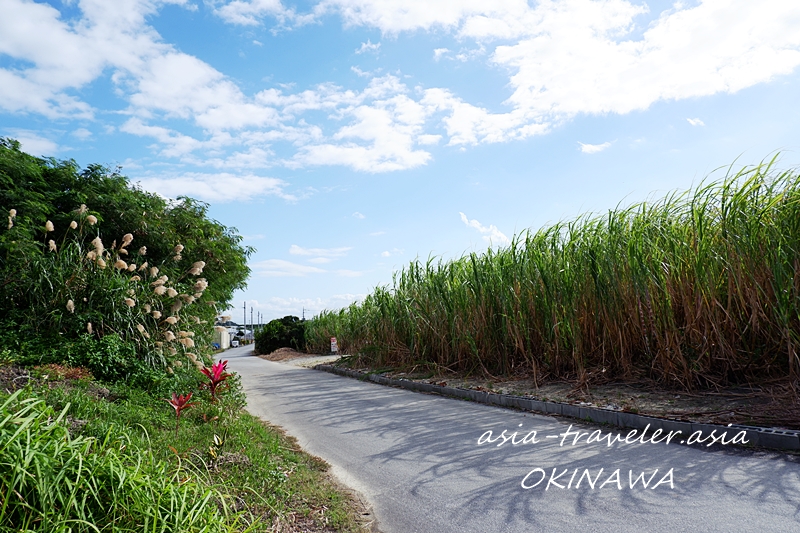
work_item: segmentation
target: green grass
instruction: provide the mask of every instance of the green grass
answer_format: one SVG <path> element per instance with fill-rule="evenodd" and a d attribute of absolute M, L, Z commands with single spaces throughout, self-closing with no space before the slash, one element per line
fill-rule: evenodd
<path fill-rule="evenodd" d="M 684 193 L 673 193 L 662 199 L 609 211 L 602 215 L 588 215 L 517 236 L 509 247 L 448 261 L 414 261 L 394 276 L 391 286 L 378 288 L 361 303 L 339 311 L 325 311 L 307 324 L 307 341 L 310 351 L 326 352 L 330 336 L 336 336 L 343 353 L 358 354 L 368 365 L 406 367 L 425 364 L 461 371 L 486 371 L 492 374 L 527 373 L 539 382 L 547 379 L 596 380 L 650 378 L 667 385 L 690 388 L 800 375 L 800 176 L 794 171 L 776 172 L 770 164 L 747 169 Z"/>
<path fill-rule="evenodd" d="M 359 531 L 351 501 L 327 479 L 326 464 L 296 449 L 291 440 L 240 409 L 235 398 L 215 405 L 205 402 L 184 412 L 176 439 L 173 409 L 165 402 L 138 389 L 122 386 L 103 388 L 89 380 L 45 381 L 41 375 L 37 384 L 11 394 L 0 394 L 0 531 L 216 532 L 221 531 L 268 531 L 299 516 L 321 529 L 326 526 L 338 531 Z"/>

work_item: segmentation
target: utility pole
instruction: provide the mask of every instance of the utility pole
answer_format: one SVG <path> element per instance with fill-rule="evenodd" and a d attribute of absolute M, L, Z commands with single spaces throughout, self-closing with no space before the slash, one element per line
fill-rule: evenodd
<path fill-rule="evenodd" d="M 246 333 L 246 329 L 247 325 L 246 320 L 247 315 L 246 310 L 246 302 L 245 300 L 243 308 L 244 310 L 244 325 L 245 335 Z"/>
<path fill-rule="evenodd" d="M 251 307 L 251 326 L 251 330 L 253 334 L 253 340 L 254 338 L 255 332 L 253 318 L 253 307 Z"/>

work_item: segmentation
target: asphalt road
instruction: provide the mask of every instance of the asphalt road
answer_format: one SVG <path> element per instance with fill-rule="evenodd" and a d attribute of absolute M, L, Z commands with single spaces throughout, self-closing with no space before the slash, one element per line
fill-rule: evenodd
<path fill-rule="evenodd" d="M 554 418 L 402 390 L 252 357 L 251 346 L 225 351 L 229 369 L 240 373 L 248 399 L 248 410 L 296 437 L 303 448 L 331 464 L 335 475 L 362 494 L 373 507 L 379 528 L 383 533 L 494 532 L 692 532 L 800 532 L 800 457 L 717 445 L 713 447 L 681 445 L 676 436 L 670 444 L 586 442 L 591 432 L 600 429 L 602 437 L 616 431 Z M 487 430 L 496 438 L 505 429 L 507 435 L 518 429 L 517 446 L 510 441 L 477 444 Z M 634 480 L 644 473 L 650 487 L 630 487 L 631 472 Z M 589 433 L 573 445 L 573 435 L 563 435 L 571 429 Z M 524 436 L 536 430 L 535 442 L 521 443 Z"/>

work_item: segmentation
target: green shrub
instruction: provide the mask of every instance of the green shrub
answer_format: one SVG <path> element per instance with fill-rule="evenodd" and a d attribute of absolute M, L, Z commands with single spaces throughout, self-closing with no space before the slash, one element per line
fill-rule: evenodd
<path fill-rule="evenodd" d="M 234 228 L 229 228 L 207 217 L 208 205 L 186 197 L 171 201 L 133 186 L 118 172 L 96 164 L 81 169 L 75 161 L 35 157 L 21 151 L 19 143 L 11 139 L 0 138 L 0 210 L 4 214 L 15 208 L 14 238 L 5 239 L 0 235 L 0 283 L 16 278 L 21 272 L 14 269 L 6 270 L 4 263 L 10 251 L 35 252 L 34 243 L 47 244 L 35 229 L 44 227 L 46 220 L 52 220 L 55 229 L 46 237 L 60 243 L 70 234 L 69 223 L 75 219 L 72 210 L 83 204 L 88 205 L 103 231 L 102 238 L 107 245 L 115 240 L 119 243 L 124 234 L 132 233 L 137 248 L 145 245 L 150 264 L 169 263 L 176 271 L 185 272 L 194 261 L 205 261 L 204 275 L 209 281 L 209 298 L 225 306 L 235 291 L 243 288 L 250 271 L 247 265 L 247 257 L 255 250 L 241 245 L 241 237 Z M 175 260 L 173 246 L 181 242 L 186 248 L 187 254 Z M 83 246 L 87 245 L 97 234 L 84 233 Z M 14 287 L 2 283 L 0 292 Z"/>
<path fill-rule="evenodd" d="M 97 340 L 87 335 L 82 335 L 79 341 L 73 344 L 67 361 L 70 365 L 88 368 L 97 379 L 107 382 L 115 382 L 130 378 L 138 373 L 143 362 L 136 357 L 135 346 L 131 343 L 123 341 L 119 336 L 111 334 Z"/>
<path fill-rule="evenodd" d="M 209 325 L 215 313 L 213 306 L 206 305 L 205 289 L 209 286 L 205 278 L 198 278 L 205 266 L 203 261 L 194 262 L 185 271 L 174 266 L 185 248 L 179 244 L 174 246 L 171 260 L 156 265 L 149 262 L 146 248 L 135 249 L 132 234 L 123 235 L 120 243 L 112 242 L 108 249 L 98 234 L 86 247 L 84 234 L 97 232 L 94 219 L 85 206 L 80 206 L 73 214 L 67 235 L 59 244 L 48 238 L 55 228 L 49 220 L 44 228 L 31 228 L 23 221 L 19 224 L 14 210 L 10 210 L 8 228 L 0 232 L 0 241 L 13 243 L 32 234 L 40 239 L 29 246 L 13 248 L 0 263 L 8 276 L 10 268 L 17 271 L 13 289 L 5 289 L 3 295 L 9 309 L 1 328 L 11 333 L 7 343 L 16 339 L 22 364 L 68 363 L 89 368 L 99 379 L 112 382 L 130 378 L 149 367 L 162 369 L 184 361 L 202 366 L 194 349 L 199 341 L 201 348 L 209 344 L 211 332 Z"/>
<path fill-rule="evenodd" d="M 255 336 L 255 351 L 260 354 L 266 354 L 285 347 L 301 351 L 305 351 L 305 322 L 295 316 L 286 316 L 282 318 L 273 320 L 266 324 Z"/>
<path fill-rule="evenodd" d="M 239 246 L 241 236 L 206 217 L 206 205 L 184 197 L 173 203 L 128 185 L 125 178 L 96 164 L 81 171 L 74 162 L 35 158 L 20 151 L 16 141 L 0 138 L 0 205 L 9 220 L 0 227 L 0 333 L 21 364 L 77 364 L 89 368 L 101 381 L 113 382 L 121 380 L 158 381 L 148 368 L 170 371 L 186 362 L 201 367 L 209 352 L 217 304 L 225 305 L 236 289 L 242 288 L 249 270 L 245 262 L 252 249 Z"/>

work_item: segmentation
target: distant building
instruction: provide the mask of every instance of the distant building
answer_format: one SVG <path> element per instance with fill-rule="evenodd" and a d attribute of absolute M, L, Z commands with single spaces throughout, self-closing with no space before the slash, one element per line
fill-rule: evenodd
<path fill-rule="evenodd" d="M 253 342 L 254 340 L 254 329 L 246 329 L 246 327 L 230 320 L 224 321 L 220 320 L 218 316 L 218 320 L 215 322 L 215 326 L 221 326 L 226 328 L 226 333 L 228 336 L 228 344 L 232 339 L 237 339 L 246 343 Z M 222 347 L 224 346 L 220 339 L 217 339 L 217 335 L 221 332 L 215 332 L 215 341 Z"/>
<path fill-rule="evenodd" d="M 221 330 L 223 331 L 214 330 L 214 343 L 218 345 L 220 350 L 221 349 L 225 350 L 231 346 L 231 336 L 228 330 Z"/>
<path fill-rule="evenodd" d="M 214 330 L 214 343 L 218 345 L 220 349 L 228 349 L 231 345 L 231 341 L 238 333 L 239 324 L 229 320 L 227 321 L 222 321 L 218 319 L 215 323 L 215 326 L 221 326 L 227 329 L 223 331 Z"/>

